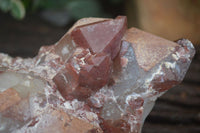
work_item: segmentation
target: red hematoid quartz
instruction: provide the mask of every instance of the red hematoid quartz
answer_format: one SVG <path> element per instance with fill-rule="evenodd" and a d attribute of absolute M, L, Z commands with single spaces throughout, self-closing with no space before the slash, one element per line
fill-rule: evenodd
<path fill-rule="evenodd" d="M 19 57 L 13 58 L 5 54 L 0 54 L 0 132 L 15 133 L 34 133 L 36 132 L 45 133 L 140 133 L 145 119 L 151 110 L 156 99 L 169 89 L 180 83 L 182 81 L 194 55 L 195 51 L 191 42 L 186 39 L 181 39 L 176 42 L 172 42 L 135 28 L 127 29 L 127 20 L 125 16 L 120 16 L 114 19 L 92 18 L 85 18 L 80 20 L 54 45 L 41 47 L 38 55 L 34 58 L 23 59 Z"/>

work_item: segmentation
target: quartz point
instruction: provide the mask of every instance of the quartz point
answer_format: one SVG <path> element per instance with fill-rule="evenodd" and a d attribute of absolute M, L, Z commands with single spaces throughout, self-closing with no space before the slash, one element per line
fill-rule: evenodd
<path fill-rule="evenodd" d="M 120 16 L 114 19 L 94 18 L 84 18 L 75 23 L 73 27 L 54 45 L 46 46 L 41 47 L 36 57 L 23 59 L 19 57 L 13 58 L 8 55 L 1 53 L 0 56 L 0 133 L 33 133 L 37 132 L 44 133 L 132 133 L 141 133 L 142 126 L 147 116 L 153 107 L 156 99 L 168 90 L 178 84 L 182 81 L 187 70 L 195 53 L 195 49 L 190 41 L 186 39 L 181 39 L 176 42 L 170 41 L 140 30 L 135 28 L 127 29 L 127 21 L 125 16 Z"/>

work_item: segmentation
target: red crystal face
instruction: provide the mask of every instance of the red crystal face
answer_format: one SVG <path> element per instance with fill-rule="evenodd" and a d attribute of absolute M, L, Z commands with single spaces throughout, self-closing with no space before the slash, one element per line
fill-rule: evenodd
<path fill-rule="evenodd" d="M 78 48 L 73 55 L 66 64 L 64 69 L 54 77 L 54 81 L 58 87 L 58 89 L 65 98 L 70 99 L 66 97 L 72 97 L 80 99 L 85 97 L 86 98 L 90 96 L 92 92 L 95 92 L 100 88 L 107 84 L 110 78 L 112 62 L 109 55 L 102 53 L 91 55 L 89 51 L 84 49 Z"/>
<path fill-rule="evenodd" d="M 131 44 L 134 49 L 134 50 L 138 63 L 141 67 L 142 68 L 147 71 L 151 69 L 153 67 L 159 62 L 169 55 L 174 49 L 177 44 L 173 42 L 169 41 L 146 32 L 141 31 L 135 28 L 132 28 L 128 30 L 124 37 L 124 40 L 131 43 Z"/>
<path fill-rule="evenodd" d="M 110 78 L 111 73 L 111 69 L 112 63 L 111 59 L 109 55 L 105 55 L 104 53 L 100 53 L 93 56 L 88 57 L 85 61 L 86 64 L 82 65 L 81 68 L 80 73 L 80 77 L 79 82 L 80 80 L 80 86 L 87 87 L 94 89 L 98 89 L 102 87 L 107 84 Z"/>
<path fill-rule="evenodd" d="M 89 48 L 90 49 L 92 53 L 96 54 L 97 53 L 101 53 L 103 52 L 107 54 L 111 55 L 112 59 L 114 59 L 119 51 L 120 49 L 121 39 L 126 29 L 126 17 L 117 17 L 116 19 L 112 20 L 108 20 L 103 22 L 99 22 L 91 24 L 81 26 L 74 29 L 71 34 L 73 39 L 77 45 L 78 46 L 85 48 Z"/>
<path fill-rule="evenodd" d="M 25 133 L 34 133 L 38 132 L 45 133 L 52 133 L 56 132 L 65 133 L 141 133 L 141 129 L 145 119 L 151 110 L 157 98 L 169 89 L 182 81 L 195 52 L 193 45 L 189 40 L 184 39 L 180 40 L 175 43 L 137 29 L 133 28 L 126 30 L 126 17 L 120 16 L 115 19 L 89 18 L 80 19 L 55 45 L 41 47 L 38 55 L 32 59 L 13 58 L 4 54 L 0 54 L 0 132 Z"/>
<path fill-rule="evenodd" d="M 55 83 L 59 85 L 56 86 L 60 86 L 59 80 L 63 81 L 65 79 L 67 80 L 65 87 L 58 87 L 58 89 L 65 98 L 72 97 L 80 99 L 81 96 L 86 98 L 90 96 L 92 92 L 95 92 L 102 87 L 108 83 L 110 79 L 112 68 L 112 61 L 116 56 L 119 52 L 121 44 L 121 39 L 123 36 L 126 29 L 126 17 L 117 17 L 116 19 L 112 20 L 99 21 L 94 23 L 82 25 L 74 28 L 70 34 L 66 35 L 66 38 L 72 38 L 72 39 L 77 47 L 74 52 L 66 63 L 66 67 L 61 71 L 64 71 L 60 73 L 66 72 L 65 78 L 61 78 L 63 76 L 57 76 L 61 74 L 58 74 L 54 79 Z M 64 41 L 60 41 L 61 43 L 56 46 L 62 45 Z M 62 40 L 68 40 L 64 42 L 69 42 L 69 40 L 64 38 Z M 81 89 L 84 91 L 80 94 Z M 83 92 L 87 92 L 85 96 Z"/>

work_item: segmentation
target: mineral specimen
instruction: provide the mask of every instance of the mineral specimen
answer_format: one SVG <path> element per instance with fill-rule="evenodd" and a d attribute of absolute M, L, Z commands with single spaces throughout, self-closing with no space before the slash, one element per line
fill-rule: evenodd
<path fill-rule="evenodd" d="M 155 100 L 165 92 L 182 81 L 195 52 L 193 45 L 189 40 L 183 39 L 176 42 L 172 42 L 140 30 L 135 28 L 126 29 L 126 17 L 120 16 L 115 19 L 85 18 L 80 20 L 54 45 L 41 47 L 40 51 L 36 57 L 32 59 L 13 58 L 5 54 L 0 54 L 0 133 L 58 133 L 136 133 L 140 133 L 145 119 L 153 107 Z"/>

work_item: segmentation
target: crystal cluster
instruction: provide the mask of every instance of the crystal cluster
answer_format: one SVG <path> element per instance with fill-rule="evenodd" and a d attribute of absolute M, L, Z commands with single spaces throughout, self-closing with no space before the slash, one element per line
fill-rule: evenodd
<path fill-rule="evenodd" d="M 193 45 L 189 40 L 183 39 L 173 42 L 164 39 L 135 28 L 127 29 L 127 21 L 125 16 L 120 16 L 114 19 L 90 18 L 85 18 L 80 20 L 54 45 L 41 47 L 40 51 L 36 57 L 23 59 L 19 57 L 13 58 L 5 54 L 0 54 L 0 133 L 71 133 L 140 133 L 145 119 L 151 110 L 156 99 L 169 89 L 178 84 L 182 81 L 194 55 L 195 51 Z"/>

